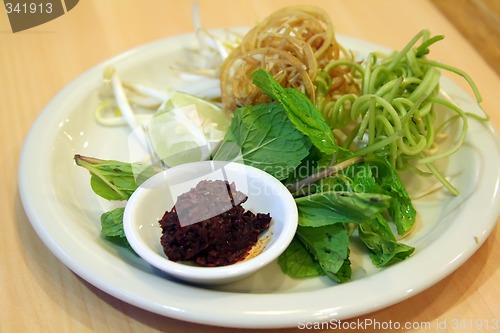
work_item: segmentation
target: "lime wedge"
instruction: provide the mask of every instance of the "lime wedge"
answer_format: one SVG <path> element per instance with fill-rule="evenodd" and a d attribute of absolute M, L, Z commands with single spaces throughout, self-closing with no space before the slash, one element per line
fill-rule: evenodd
<path fill-rule="evenodd" d="M 206 160 L 211 154 L 219 142 L 223 139 L 231 121 L 231 116 L 216 105 L 193 95 L 181 92 L 174 92 L 171 96 L 156 112 L 146 127 L 152 147 L 159 158 L 169 166 L 173 166 L 185 163 Z"/>

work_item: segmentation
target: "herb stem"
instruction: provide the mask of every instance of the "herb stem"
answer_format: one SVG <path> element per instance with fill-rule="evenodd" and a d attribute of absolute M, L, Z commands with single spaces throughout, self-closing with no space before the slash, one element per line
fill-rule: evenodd
<path fill-rule="evenodd" d="M 319 180 L 333 175 L 357 163 L 361 162 L 365 158 L 362 156 L 357 156 L 350 158 L 339 163 L 320 170 L 314 174 L 303 179 L 299 181 L 294 184 L 287 185 L 288 190 L 292 193 L 297 192 L 307 185 L 311 184 Z"/>
<path fill-rule="evenodd" d="M 96 158 L 83 156 L 78 154 L 74 155 L 74 159 L 77 165 L 82 167 L 86 169 L 93 175 L 101 179 L 105 184 L 111 188 L 124 200 L 128 199 L 128 195 L 121 190 L 111 181 L 100 172 L 99 169 L 94 167 L 94 166 L 99 163 L 104 161 Z"/>

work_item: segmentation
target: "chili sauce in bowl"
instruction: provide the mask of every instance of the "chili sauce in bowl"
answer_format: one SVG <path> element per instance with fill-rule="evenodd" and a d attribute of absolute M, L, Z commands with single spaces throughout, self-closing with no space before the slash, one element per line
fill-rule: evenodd
<path fill-rule="evenodd" d="M 298 216 L 296 204 L 291 194 L 280 181 L 259 169 L 235 162 L 205 161 L 184 164 L 162 171 L 144 182 L 131 196 L 125 208 L 123 223 L 126 236 L 133 250 L 151 265 L 178 279 L 199 284 L 222 284 L 244 278 L 275 260 L 285 250 L 292 240 L 297 228 Z"/>

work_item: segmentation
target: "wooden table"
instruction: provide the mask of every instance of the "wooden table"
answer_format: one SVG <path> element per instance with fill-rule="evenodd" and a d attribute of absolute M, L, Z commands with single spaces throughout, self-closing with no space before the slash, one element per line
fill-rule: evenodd
<path fill-rule="evenodd" d="M 0 210 L 3 216 L 0 237 L 0 332 L 235 332 L 239 330 L 211 327 L 179 321 L 153 314 L 118 300 L 97 289 L 71 272 L 46 248 L 32 228 L 25 214 L 19 197 L 17 175 L 18 161 L 23 141 L 35 119 L 52 97 L 70 81 L 95 64 L 136 46 L 169 36 L 192 31 L 191 2 L 183 0 L 110 0 L 106 1 L 84 0 L 66 14 L 50 22 L 22 32 L 12 33 L 5 12 L 0 13 L 0 139 L 1 144 L 0 167 Z M 499 41 L 493 39 L 489 50 L 476 48 L 432 2 L 424 0 L 384 0 L 372 1 L 308 0 L 308 4 L 321 6 L 331 14 L 337 33 L 349 35 L 398 49 L 423 27 L 437 34 L 444 34 L 447 39 L 433 48 L 433 58 L 464 69 L 474 78 L 484 98 L 483 106 L 496 126 L 500 128 L 500 80 L 498 74 L 482 57 L 497 54 Z M 448 328 L 438 332 L 471 332 L 475 330 L 451 330 L 451 320 L 487 320 L 500 319 L 500 229 L 496 228 L 481 248 L 459 269 L 429 289 L 403 302 L 361 317 L 384 322 L 438 323 L 448 320 Z M 238 26 L 250 26 L 275 10 L 286 5 L 307 2 L 292 0 L 201 0 L 202 23 L 207 28 Z M 476 23 L 469 21 L 467 11 L 453 14 L 453 21 L 467 25 L 472 29 Z M 489 26 L 492 36 L 498 32 L 498 24 Z M 463 79 L 451 77 L 469 92 Z M 299 329 L 282 329 L 281 332 L 295 332 Z M 423 326 L 418 332 L 431 332 Z"/>

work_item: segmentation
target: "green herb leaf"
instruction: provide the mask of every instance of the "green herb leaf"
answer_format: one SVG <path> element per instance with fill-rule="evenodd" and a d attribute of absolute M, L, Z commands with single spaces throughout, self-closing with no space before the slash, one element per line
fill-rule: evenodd
<path fill-rule="evenodd" d="M 112 160 L 104 160 L 78 155 L 74 156 L 76 164 L 88 170 L 91 175 L 90 183 L 93 190 L 96 194 L 108 200 L 127 200 L 141 183 L 159 171 L 160 170 L 138 163 L 129 163 Z"/>
<path fill-rule="evenodd" d="M 414 251 L 413 247 L 403 244 L 397 242 L 387 222 L 383 216 L 380 215 L 376 218 L 360 224 L 358 230 L 360 238 L 365 245 L 370 249 L 370 256 L 375 266 L 381 267 L 390 265 L 402 261 L 411 255 Z"/>
<path fill-rule="evenodd" d="M 413 205 L 410 197 L 397 172 L 387 159 L 379 157 L 374 155 L 374 156 L 367 157 L 366 162 L 375 167 L 377 171 L 376 179 L 383 192 L 389 194 L 393 198 L 390 204 L 388 211 L 394 224 L 395 224 L 399 235 L 404 235 L 412 229 L 414 225 L 416 217 L 416 211 Z"/>
<path fill-rule="evenodd" d="M 332 224 L 343 223 L 360 223 L 373 218 L 379 213 L 389 207 L 391 197 L 383 194 L 363 193 L 359 193 L 339 191 L 327 191 L 313 194 L 303 197 L 294 199 L 298 207 L 299 219 L 299 226 L 318 227 Z"/>
<path fill-rule="evenodd" d="M 370 164 L 365 161 L 364 163 L 360 163 L 356 165 L 351 167 L 347 174 L 352 176 L 352 189 L 356 192 L 362 193 L 366 192 L 375 193 L 379 193 L 389 195 L 392 197 L 392 193 L 388 193 L 384 192 L 378 183 L 376 176 L 378 172 L 377 167 Z"/>
<path fill-rule="evenodd" d="M 236 111 L 229 129 L 214 157 L 215 160 L 230 160 L 241 159 L 246 164 L 251 165 L 265 171 L 280 180 L 285 179 L 300 163 L 302 159 L 308 155 L 311 144 L 307 137 L 297 130 L 288 119 L 282 106 L 276 103 L 262 104 L 240 108 Z"/>
<path fill-rule="evenodd" d="M 338 282 L 346 282 L 350 280 L 351 274 L 351 270 L 349 258 L 349 240 L 348 231 L 345 224 L 335 224 L 319 227 L 305 227 L 299 226 L 297 230 L 297 235 L 321 266 L 327 276 Z"/>
<path fill-rule="evenodd" d="M 116 237 L 125 238 L 125 233 L 123 227 L 123 220 L 124 208 L 120 207 L 108 212 L 103 213 L 101 216 L 101 234 L 106 237 Z"/>
<path fill-rule="evenodd" d="M 306 95 L 292 88 L 283 88 L 273 77 L 262 68 L 252 73 L 253 83 L 268 96 L 279 102 L 284 108 L 288 117 L 295 127 L 304 134 L 307 135 L 315 147 L 325 154 L 332 154 L 338 151 L 339 147 L 336 143 L 333 133 L 320 112 Z"/>
<path fill-rule="evenodd" d="M 285 251 L 278 259 L 278 263 L 284 273 L 293 278 L 304 278 L 325 275 L 325 273 L 318 262 L 314 258 L 312 254 L 307 249 L 299 239 L 296 236 Z"/>

